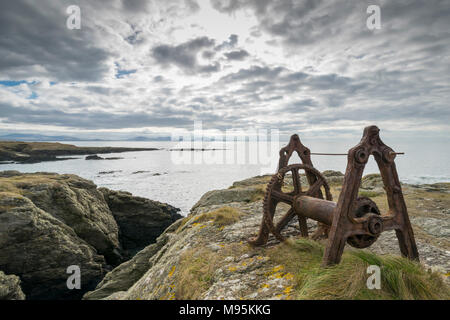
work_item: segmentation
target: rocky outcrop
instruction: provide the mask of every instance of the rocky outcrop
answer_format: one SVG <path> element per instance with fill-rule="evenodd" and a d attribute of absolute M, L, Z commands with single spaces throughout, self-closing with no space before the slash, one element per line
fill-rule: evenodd
<path fill-rule="evenodd" d="M 124 159 L 120 157 L 108 157 L 104 158 L 97 155 L 90 155 L 85 157 L 85 160 L 115 160 Z"/>
<path fill-rule="evenodd" d="M 119 266 L 107 274 L 94 290 L 85 294 L 83 299 L 92 300 L 104 299 L 118 292 L 123 292 L 127 290 L 145 274 L 152 264 L 149 260 L 167 243 L 168 237 L 165 233 L 157 238 L 157 242 L 148 246 L 136 254 L 133 258 Z"/>
<path fill-rule="evenodd" d="M 83 289 L 88 290 L 94 287 L 103 276 L 105 262 L 103 256 L 98 255 L 95 249 L 83 240 L 78 237 L 74 230 L 50 214 L 38 208 L 30 199 L 17 194 L 1 192 L 0 200 L 0 269 L 9 274 L 15 274 L 21 278 L 23 291 L 29 299 L 56 299 L 79 298 L 82 293 L 78 290 L 69 290 L 65 284 L 68 277 L 67 268 L 72 265 L 78 265 L 82 271 L 81 284 Z"/>
<path fill-rule="evenodd" d="M 5 273 L 0 270 L 0 300 L 24 300 L 25 296 L 20 286 L 20 280 L 18 276 L 12 275 L 5 275 Z"/>
<path fill-rule="evenodd" d="M 49 173 L 23 174 L 16 171 L 0 171 L 0 269 L 6 273 L 18 275 L 22 281 L 22 287 L 28 299 L 79 299 L 86 291 L 93 290 L 103 277 L 106 272 L 132 256 L 134 252 L 143 248 L 152 242 L 173 222 L 180 217 L 176 208 L 157 202 L 134 196 L 128 193 L 116 192 L 103 188 L 99 190 L 92 182 L 73 175 L 61 175 Z M 78 265 L 81 270 L 81 290 L 68 290 L 66 284 L 68 276 L 67 268 L 72 265 Z M 137 232 L 133 233 L 133 227 L 138 225 Z"/>
<path fill-rule="evenodd" d="M 104 256 L 107 262 L 112 265 L 116 265 L 121 262 L 120 245 L 118 237 L 118 226 L 107 204 L 104 200 L 103 194 L 99 191 L 94 183 L 74 175 L 67 175 L 48 174 L 44 175 L 27 175 L 23 180 L 19 174 L 21 193 L 28 198 L 39 208 L 50 214 L 74 230 L 78 237 L 82 239 L 96 249 L 98 253 Z"/>
<path fill-rule="evenodd" d="M 346 247 L 341 265 L 327 272 L 318 272 L 323 252 L 324 241 L 320 242 L 299 239 L 298 221 L 294 218 L 283 231 L 284 237 L 291 237 L 287 243 L 280 243 L 271 236 L 267 245 L 262 247 L 250 247 L 246 241 L 258 231 L 261 222 L 262 202 L 259 196 L 262 191 L 261 186 L 268 180 L 269 176 L 261 176 L 234 183 L 229 189 L 209 191 L 195 204 L 188 217 L 175 222 L 158 239 L 157 243 L 147 247 L 132 259 L 111 271 L 94 291 L 84 295 L 85 299 L 127 300 L 132 299 L 292 299 L 300 298 L 329 299 L 369 298 L 380 299 L 450 299 L 450 291 L 444 280 L 450 269 L 448 248 L 449 242 L 445 228 L 432 228 L 433 224 L 442 225 L 446 218 L 447 210 L 450 206 L 449 190 L 441 192 L 434 191 L 430 192 L 408 185 L 403 187 L 421 258 L 421 266 L 400 257 L 395 232 L 384 232 L 375 244 L 364 252 Z M 364 290 L 366 269 L 369 261 L 377 261 L 391 277 L 400 277 L 396 280 L 403 289 L 399 290 L 386 286 L 369 297 Z M 331 184 L 334 198 L 338 198 L 340 187 L 338 180 L 344 176 L 335 172 L 329 172 L 324 174 L 337 180 Z M 363 179 L 367 191 L 381 187 L 379 175 Z M 383 193 L 373 193 L 373 198 L 384 213 L 387 209 Z M 287 212 L 288 207 L 282 203 L 277 207 L 276 218 Z M 316 226 L 315 222 L 308 219 L 308 225 L 312 233 Z M 393 254 L 386 257 L 375 254 Z"/>
<path fill-rule="evenodd" d="M 88 155 L 90 156 L 86 156 L 85 159 L 86 160 L 104 160 L 104 158 L 102 157 L 97 156 L 99 155 Z"/>
<path fill-rule="evenodd" d="M 67 159 L 68 158 L 58 158 L 58 156 L 79 155 L 87 155 L 113 153 L 131 152 L 138 151 L 150 151 L 159 150 L 156 148 L 138 148 L 116 147 L 80 147 L 68 144 L 43 142 L 30 142 L 8 141 L 0 141 L 0 161 L 14 161 L 24 163 L 34 163 L 44 161 L 51 161 Z"/>
<path fill-rule="evenodd" d="M 114 191 L 104 188 L 98 189 L 103 195 L 110 210 L 115 220 L 119 226 L 119 237 L 123 250 L 125 250 L 128 256 L 133 255 L 150 243 L 154 243 L 156 239 L 170 224 L 183 217 L 178 213 L 180 210 L 170 205 L 140 197 L 135 197 L 130 193 L 122 191 Z"/>
<path fill-rule="evenodd" d="M 237 184 L 233 188 L 222 190 L 216 190 L 210 191 L 204 194 L 198 202 L 192 207 L 191 211 L 195 211 L 198 207 L 217 205 L 230 203 L 238 201 L 241 202 L 251 202 L 262 198 L 264 194 L 264 186 L 259 185 L 257 186 L 246 186 L 245 184 L 241 185 Z"/>

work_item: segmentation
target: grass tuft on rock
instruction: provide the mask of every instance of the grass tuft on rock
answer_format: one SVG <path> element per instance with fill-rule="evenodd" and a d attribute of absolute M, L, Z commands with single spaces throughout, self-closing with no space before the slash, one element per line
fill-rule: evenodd
<path fill-rule="evenodd" d="M 213 211 L 208 212 L 202 214 L 195 218 L 194 217 L 195 222 L 199 223 L 205 221 L 212 220 L 214 226 L 220 227 L 232 224 L 239 220 L 243 213 L 237 209 L 231 207 L 225 206 Z"/>
<path fill-rule="evenodd" d="M 215 252 L 205 246 L 198 248 L 194 248 L 188 249 L 181 255 L 179 264 L 177 268 L 178 272 L 176 275 L 176 283 L 174 287 L 175 291 L 175 299 L 180 300 L 196 300 L 201 298 L 202 294 L 208 290 L 214 282 L 213 278 L 216 270 L 223 266 L 225 257 L 235 255 L 240 255 L 247 251 L 247 247 L 234 243 L 226 245 L 225 244 L 221 250 Z"/>
<path fill-rule="evenodd" d="M 201 294 L 207 290 L 212 283 L 212 276 L 218 265 L 220 257 L 212 252 L 211 250 L 204 248 L 199 250 L 189 249 L 185 252 L 183 254 L 180 260 L 179 271 L 177 275 L 177 280 L 175 290 L 175 297 L 177 300 L 184 299 L 193 299 L 191 300 L 199 299 Z"/>
<path fill-rule="evenodd" d="M 369 190 L 362 190 L 360 191 L 359 192 L 359 197 L 366 197 L 373 198 L 383 194 L 382 192 L 373 191 Z"/>
<path fill-rule="evenodd" d="M 282 244 L 267 250 L 268 255 L 274 263 L 284 265 L 287 271 L 295 275 L 295 299 L 330 299 L 334 300 L 343 299 L 395 299 L 450 299 L 450 290 L 438 273 L 425 270 L 420 264 L 398 256 L 381 256 L 362 250 L 349 250 L 344 253 L 340 264 L 326 268 L 320 268 L 324 249 L 320 243 L 306 239 L 297 240 L 289 240 Z M 368 289 L 366 282 L 370 274 L 366 274 L 368 265 L 378 265 L 381 270 L 381 289 Z"/>

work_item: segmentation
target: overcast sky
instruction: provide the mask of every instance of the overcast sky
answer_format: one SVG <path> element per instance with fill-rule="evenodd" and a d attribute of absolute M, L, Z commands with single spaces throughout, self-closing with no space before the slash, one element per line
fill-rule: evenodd
<path fill-rule="evenodd" d="M 374 124 L 397 135 L 447 137 L 450 131 L 450 1 L 424 0 L 367 1 L 293 0 L 95 0 L 90 1 L 62 0 L 1 0 L 0 5 L 0 134 L 18 132 L 103 137 L 168 135 L 182 129 L 192 130 L 195 120 L 202 120 L 204 129 L 217 130 L 256 128 L 277 129 L 286 134 L 297 133 L 314 136 L 360 135 L 364 126 Z M 81 9 L 81 30 L 71 30 L 66 27 L 68 5 L 78 5 Z M 368 5 L 379 5 L 381 9 L 381 29 L 369 30 L 366 25 Z"/>

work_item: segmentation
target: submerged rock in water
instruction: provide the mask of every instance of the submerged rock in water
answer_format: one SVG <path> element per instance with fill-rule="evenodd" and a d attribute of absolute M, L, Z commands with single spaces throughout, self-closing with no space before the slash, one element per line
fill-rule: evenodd
<path fill-rule="evenodd" d="M 85 157 L 85 160 L 104 160 L 104 158 L 97 155 L 89 155 Z"/>

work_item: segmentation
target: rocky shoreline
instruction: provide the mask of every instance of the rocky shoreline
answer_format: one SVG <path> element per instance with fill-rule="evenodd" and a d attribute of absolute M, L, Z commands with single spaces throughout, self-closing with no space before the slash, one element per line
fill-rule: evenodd
<path fill-rule="evenodd" d="M 20 277 L 22 290 L 27 299 L 79 299 L 86 291 L 94 289 L 108 271 L 131 258 L 134 254 L 153 242 L 168 226 L 181 217 L 178 209 L 166 204 L 139 197 L 134 197 L 130 193 L 99 188 L 90 181 L 74 175 L 61 175 L 49 173 L 22 174 L 16 171 L 2 171 L 0 175 L 0 269 L 9 277 L 13 275 Z M 81 270 L 81 290 L 68 290 L 66 286 L 67 268 L 71 265 L 78 265 Z M 4 280 L 0 280 L 0 287 L 7 286 L 1 284 Z M 15 287 L 8 284 L 9 289 Z"/>
<path fill-rule="evenodd" d="M 66 160 L 71 158 L 58 158 L 62 156 L 83 155 L 90 155 L 116 153 L 143 151 L 151 151 L 160 150 L 157 148 L 138 148 L 116 147 L 80 147 L 68 144 L 43 142 L 26 142 L 4 141 L 0 141 L 0 162 L 35 163 L 45 161 L 51 161 Z"/>
<path fill-rule="evenodd" d="M 399 257 L 398 245 L 394 232 L 384 232 L 375 244 L 362 251 L 346 246 L 342 263 L 330 274 L 330 280 L 340 276 L 343 283 L 353 287 L 364 284 L 357 272 L 365 273 L 365 262 L 359 259 L 376 259 L 391 277 L 400 277 L 395 284 L 410 287 L 396 290 L 392 284 L 380 293 L 366 292 L 362 286 L 356 290 L 331 281 L 331 287 L 326 287 L 327 276 L 319 267 L 325 241 L 302 240 L 299 236 L 298 223 L 294 218 L 282 234 L 290 239 L 285 243 L 281 243 L 271 236 L 267 245 L 262 247 L 252 247 L 246 241 L 258 232 L 262 214 L 262 201 L 267 183 L 271 176 L 260 176 L 236 182 L 227 189 L 208 191 L 192 208 L 188 216 L 180 219 L 175 208 L 123 192 L 97 188 L 91 182 L 72 175 L 44 175 L 46 180 L 52 180 L 63 185 L 56 188 L 49 181 L 42 183 L 33 180 L 33 175 L 28 175 L 29 183 L 23 183 L 21 174 L 2 172 L 0 179 L 4 179 L 19 191 L 0 190 L 0 231 L 8 230 L 8 237 L 0 239 L 0 271 L 0 293 L 7 297 L 22 297 L 17 276 L 22 280 L 22 289 L 28 299 L 37 295 L 30 287 L 30 275 L 43 281 L 50 271 L 45 268 L 51 262 L 44 257 L 50 253 L 52 263 L 65 257 L 64 266 L 68 263 L 66 251 L 70 251 L 86 273 L 83 285 L 87 291 L 82 298 L 86 300 L 189 299 L 449 299 L 450 241 L 450 226 L 448 216 L 450 212 L 450 183 L 440 183 L 429 185 L 402 185 L 421 260 L 420 265 Z M 370 174 L 362 179 L 360 195 L 369 197 L 377 203 L 381 211 L 385 212 L 387 205 L 380 175 Z M 337 199 L 342 185 L 343 173 L 325 170 L 324 174 L 331 186 L 333 198 Z M 74 210 L 78 216 L 87 211 L 86 223 L 79 226 L 70 219 Z M 62 282 L 67 276 L 61 264 L 51 271 L 59 270 Z M 23 264 L 34 263 L 34 270 L 23 270 Z M 54 286 L 55 299 L 65 298 Z M 95 211 L 100 219 L 94 220 L 91 202 L 95 204 Z M 287 209 L 280 205 L 275 215 L 279 216 Z M 307 220 L 312 232 L 317 223 Z M 19 257 L 12 262 L 7 258 L 14 256 Z M 49 239 L 57 239 L 57 245 Z"/>

